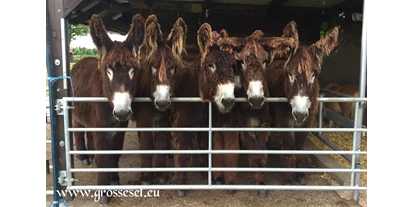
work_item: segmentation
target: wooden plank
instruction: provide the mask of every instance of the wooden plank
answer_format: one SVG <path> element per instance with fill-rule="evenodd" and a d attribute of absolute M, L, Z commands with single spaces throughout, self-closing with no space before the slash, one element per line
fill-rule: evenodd
<path fill-rule="evenodd" d="M 84 0 L 68 0 L 64 1 L 64 15 L 62 15 L 66 18 L 71 12 L 75 10 L 75 8 L 79 6 L 83 1 L 84 3 Z"/>

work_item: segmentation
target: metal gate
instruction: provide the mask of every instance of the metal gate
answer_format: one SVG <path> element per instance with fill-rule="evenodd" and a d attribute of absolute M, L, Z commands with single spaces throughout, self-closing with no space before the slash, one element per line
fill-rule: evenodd
<path fill-rule="evenodd" d="M 354 128 L 322 128 L 321 121 L 318 128 L 214 128 L 212 124 L 212 103 L 209 101 L 209 126 L 202 128 L 71 128 L 70 102 L 88 102 L 93 101 L 106 102 L 108 98 L 84 97 L 72 97 L 69 93 L 52 96 L 50 104 L 55 103 L 55 108 L 51 107 L 50 121 L 52 125 L 52 144 L 54 187 L 53 191 L 46 191 L 46 195 L 54 195 L 54 205 L 58 204 L 59 199 L 56 193 L 58 189 L 77 190 L 201 190 L 226 190 L 230 189 L 239 190 L 314 190 L 329 191 L 338 190 L 353 191 L 353 200 L 358 201 L 359 191 L 367 190 L 367 186 L 360 186 L 360 173 L 366 173 L 368 169 L 358 169 L 357 165 L 360 163 L 360 155 L 367 155 L 366 151 L 360 150 L 362 132 L 368 132 L 362 126 L 363 105 L 367 100 L 365 96 L 366 72 L 366 24 L 364 20 L 362 32 L 360 83 L 360 97 L 318 97 L 320 104 L 324 102 L 356 102 Z M 329 151 L 323 150 L 266 150 L 262 151 L 248 150 L 212 150 L 212 131 L 259 131 L 280 132 L 284 131 L 307 132 L 353 132 L 353 148 L 349 151 L 333 150 Z M 104 132 L 113 131 L 124 131 L 128 132 L 143 131 L 205 131 L 209 133 L 208 150 L 169 150 L 165 151 L 155 150 L 138 150 L 80 151 L 72 150 L 71 132 L 89 132 L 96 131 Z M 351 168 L 340 169 L 326 168 L 218 168 L 212 167 L 212 154 L 231 154 L 251 154 L 332 154 L 351 155 Z M 258 171 L 266 172 L 351 172 L 350 186 L 323 186 L 273 185 L 258 186 L 254 185 L 212 185 L 212 171 L 227 171 L 250 172 Z M 74 168 L 72 156 L 77 154 L 208 154 L 208 167 L 173 168 Z M 72 173 L 79 172 L 172 172 L 183 171 L 190 172 L 208 171 L 208 183 L 203 185 L 121 185 L 117 186 L 111 185 L 73 185 Z M 50 75 L 54 81 L 66 78 L 67 62 L 62 61 L 63 73 Z M 178 98 L 172 98 L 172 102 L 200 102 L 200 97 L 188 98 Z M 266 102 L 287 102 L 287 98 L 281 97 L 273 98 L 266 98 Z M 62 131 L 55 128 L 63 126 L 63 138 L 55 136 L 53 130 Z M 62 60 L 66 60 L 65 50 L 66 40 L 62 38 Z M 61 22 L 61 33 L 65 34 L 66 23 L 62 17 Z M 150 102 L 150 98 L 134 98 L 135 102 Z M 246 98 L 236 98 L 236 102 L 245 102 Z M 50 84 L 50 93 L 57 90 Z M 54 65 L 60 67 L 58 63 L 55 58 Z M 61 162 L 57 163 L 60 154 Z M 67 84 L 59 85 L 64 87 Z"/>

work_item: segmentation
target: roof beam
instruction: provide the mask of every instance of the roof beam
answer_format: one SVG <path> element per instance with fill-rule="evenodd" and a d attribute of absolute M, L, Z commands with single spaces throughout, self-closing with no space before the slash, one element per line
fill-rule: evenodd
<path fill-rule="evenodd" d="M 83 0 L 73 0 L 69 1 L 63 1 L 64 7 L 64 17 L 66 18 L 71 12 L 75 10 L 75 8 L 81 4 Z"/>

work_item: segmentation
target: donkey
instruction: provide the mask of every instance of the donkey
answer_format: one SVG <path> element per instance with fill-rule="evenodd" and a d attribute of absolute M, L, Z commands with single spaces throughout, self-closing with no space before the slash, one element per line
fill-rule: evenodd
<path fill-rule="evenodd" d="M 138 91 L 137 96 L 151 97 L 153 103 L 134 103 L 136 112 L 136 127 L 170 127 L 169 114 L 169 110 L 171 103 L 171 97 L 174 93 L 175 71 L 184 66 L 183 61 L 181 56 L 184 49 L 187 31 L 187 26 L 182 18 L 177 19 L 167 39 L 164 39 L 157 17 L 154 15 L 150 15 L 145 22 L 145 27 L 144 44 L 145 50 L 141 56 L 143 60 L 142 67 L 143 73 L 138 83 L 143 85 L 142 90 Z M 171 148 L 171 136 L 170 132 L 138 132 L 140 146 L 139 150 L 167 150 Z M 141 167 L 152 167 L 153 154 L 143 154 L 141 157 Z M 145 185 L 149 185 L 154 177 L 151 172 L 141 172 L 141 184 Z M 167 162 L 166 155 L 156 155 L 156 167 L 167 167 Z M 168 180 L 168 174 L 164 172 L 156 173 L 159 184 L 165 184 Z"/>
<path fill-rule="evenodd" d="M 127 127 L 128 121 L 132 114 L 131 103 L 136 91 L 141 86 L 137 84 L 140 65 L 136 58 L 144 36 L 144 21 L 140 15 L 135 15 L 132 21 L 132 25 L 129 31 L 128 36 L 124 42 L 112 41 L 108 35 L 101 18 L 97 15 L 92 15 L 90 22 L 90 32 L 92 39 L 98 50 L 99 54 L 99 58 L 88 57 L 81 60 L 74 65 L 71 73 L 71 77 L 73 82 L 74 94 L 77 97 L 107 97 L 109 102 L 75 102 L 73 112 L 73 127 Z M 122 150 L 124 137 L 125 132 L 92 132 L 88 134 L 88 150 Z M 93 157 L 98 168 L 118 168 L 118 162 L 121 155 L 100 154 Z M 99 172 L 97 180 L 98 185 L 119 184 L 119 176 L 117 172 L 110 173 L 104 172 Z M 74 135 L 77 150 L 86 150 L 84 132 L 75 132 Z M 81 156 L 80 158 L 84 164 L 89 165 L 89 157 L 85 156 Z M 100 203 L 104 204 L 108 202 L 108 197 L 104 194 L 100 199 Z"/>
<path fill-rule="evenodd" d="M 240 63 L 240 67 L 237 72 L 239 76 L 236 75 L 236 82 L 240 82 L 239 88 L 236 88 L 236 95 L 246 97 L 248 101 L 247 103 L 240 103 L 240 112 L 242 120 L 240 127 L 269 127 L 271 120 L 269 114 L 269 105 L 265 102 L 265 98 L 270 96 L 267 85 L 266 62 L 269 58 L 268 53 L 259 41 L 264 35 L 261 30 L 257 30 L 249 36 L 245 38 L 229 37 L 226 31 L 222 29 L 221 33 L 226 37 L 220 40 L 218 44 L 221 46 L 222 50 L 227 50 L 233 53 L 235 57 Z M 249 150 L 266 150 L 266 146 L 270 132 L 241 132 L 241 143 Z M 266 167 L 268 158 L 267 154 L 249 154 L 249 167 Z M 293 41 L 287 38 L 279 38 L 272 43 L 287 47 L 292 47 Z M 265 185 L 264 177 L 262 172 L 256 172 L 254 176 L 257 185 Z M 263 190 L 258 190 L 258 197 L 267 197 L 267 191 Z"/>
<path fill-rule="evenodd" d="M 272 103 L 271 108 L 271 112 L 274 127 L 305 128 L 309 128 L 316 115 L 318 107 L 319 88 L 318 77 L 321 71 L 321 66 L 324 55 L 329 55 L 332 50 L 336 47 L 338 38 L 338 28 L 334 28 L 323 38 L 309 46 L 305 45 L 299 45 L 299 37 L 295 22 L 291 21 L 284 29 L 282 38 L 293 38 L 295 41 L 294 46 L 290 48 L 277 49 L 271 45 L 272 41 L 281 37 L 274 37 L 262 38 L 262 44 L 266 45 L 272 55 L 269 59 L 273 60 L 277 56 L 288 59 L 273 61 L 268 68 L 268 82 L 269 92 L 271 97 L 286 97 L 289 103 L 283 102 Z M 282 132 L 282 150 L 299 150 L 303 149 L 305 140 L 309 132 Z M 299 184 L 307 184 L 305 173 L 299 172 L 287 172 L 283 174 L 283 184 L 292 184 L 296 182 Z M 286 167 L 295 168 L 304 163 L 304 155 L 281 155 L 282 164 Z"/>
<path fill-rule="evenodd" d="M 212 31 L 211 27 L 208 23 L 204 23 L 200 27 L 197 34 L 197 39 L 200 53 L 196 59 L 186 67 L 177 70 L 176 81 L 176 95 L 180 97 L 194 97 L 199 96 L 203 101 L 210 101 L 214 103 L 213 112 L 213 127 L 234 126 L 238 126 L 238 122 L 237 111 L 232 110 L 235 104 L 234 85 L 234 72 L 236 65 L 236 59 L 228 51 L 221 51 L 219 47 L 216 43 L 221 37 L 216 31 Z M 205 103 L 192 103 L 178 102 L 173 104 L 171 112 L 171 116 L 173 127 L 208 127 L 208 105 Z M 173 132 L 174 148 L 180 150 L 190 150 L 195 148 L 207 150 L 208 132 Z M 238 147 L 238 132 L 213 132 L 213 149 L 235 148 Z M 224 161 L 221 156 L 213 155 L 213 166 L 220 166 L 237 167 L 237 159 L 232 155 L 227 155 Z M 187 154 L 174 154 L 174 161 L 175 167 L 190 167 L 192 164 L 192 156 Z M 187 179 L 187 172 L 176 172 L 174 178 L 175 184 L 185 184 Z M 216 182 L 224 182 L 223 173 L 214 172 L 214 178 Z M 206 166 L 206 155 L 199 156 L 201 166 Z M 230 183 L 234 180 L 229 177 L 233 174 L 229 172 L 225 175 Z M 184 196 L 185 192 L 181 190 L 177 190 L 177 196 Z M 206 173 L 202 174 L 206 177 Z"/>

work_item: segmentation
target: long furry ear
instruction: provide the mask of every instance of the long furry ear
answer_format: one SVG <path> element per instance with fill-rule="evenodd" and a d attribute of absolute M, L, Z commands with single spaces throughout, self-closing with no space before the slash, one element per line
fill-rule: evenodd
<path fill-rule="evenodd" d="M 174 56 L 178 59 L 182 59 L 182 55 L 181 57 L 183 51 L 186 52 L 185 48 L 187 31 L 187 27 L 184 20 L 182 18 L 178 18 L 175 23 L 169 35 L 167 40 L 169 44 L 170 45 Z"/>
<path fill-rule="evenodd" d="M 220 32 L 220 36 L 223 38 L 229 37 L 229 36 L 228 32 L 224 29 L 221 29 Z"/>
<path fill-rule="evenodd" d="M 295 22 L 291 21 L 284 28 L 282 37 L 266 37 L 259 40 L 259 43 L 267 49 L 270 54 L 270 63 L 272 63 L 275 57 L 289 59 L 290 55 L 294 54 L 299 46 L 299 37 Z"/>
<path fill-rule="evenodd" d="M 128 35 L 125 41 L 124 41 L 128 47 L 132 52 L 135 58 L 136 57 L 137 57 L 141 46 L 142 46 L 143 41 L 144 37 L 145 25 L 144 19 L 142 18 L 140 14 L 137 14 L 133 17 L 131 27 L 128 33 Z"/>
<path fill-rule="evenodd" d="M 294 53 L 296 53 L 296 51 L 299 46 L 299 36 L 297 28 L 297 26 L 296 22 L 292 21 L 291 21 L 284 27 L 283 32 L 283 36 L 281 37 L 288 38 L 293 38 L 293 43 Z"/>
<path fill-rule="evenodd" d="M 328 56 L 335 47 L 337 46 L 338 42 L 338 36 L 339 30 L 336 26 L 323 38 L 318 41 L 310 46 L 309 48 L 309 52 L 315 56 L 320 64 L 322 64 L 323 56 Z"/>
<path fill-rule="evenodd" d="M 159 43 L 160 45 L 163 41 L 163 36 L 160 25 L 159 25 L 157 17 L 154 15 L 150 15 L 147 19 L 145 25 L 144 46 L 145 44 L 147 58 L 149 58 L 153 53 L 153 52 L 157 50 Z"/>
<path fill-rule="evenodd" d="M 264 33 L 261 31 L 263 30 L 255 30 L 251 35 L 246 38 L 249 39 L 257 41 L 261 39 L 262 37 L 263 39 Z"/>
<path fill-rule="evenodd" d="M 213 40 L 213 35 L 211 26 L 207 23 L 205 23 L 201 25 L 197 33 L 197 40 L 201 56 L 201 64 L 203 64 L 205 58 L 209 51 L 211 46 L 213 46 L 214 41 Z"/>
<path fill-rule="evenodd" d="M 220 49 L 224 51 L 229 51 L 230 53 L 239 52 L 243 47 L 246 41 L 246 39 L 245 38 L 231 37 L 227 37 L 225 38 L 221 38 L 217 43 L 218 46 L 220 46 Z"/>
<path fill-rule="evenodd" d="M 99 59 L 101 60 L 105 57 L 107 53 L 111 48 L 113 43 L 109 36 L 108 37 L 107 31 L 100 16 L 96 14 L 93 14 L 91 18 L 89 26 L 90 30 L 90 34 L 94 43 L 98 50 L 99 54 Z"/>

